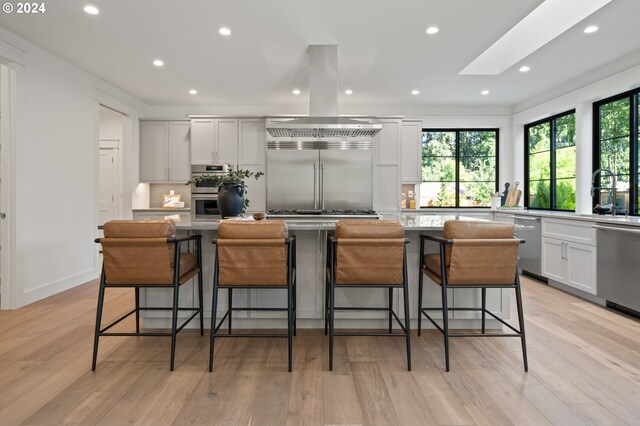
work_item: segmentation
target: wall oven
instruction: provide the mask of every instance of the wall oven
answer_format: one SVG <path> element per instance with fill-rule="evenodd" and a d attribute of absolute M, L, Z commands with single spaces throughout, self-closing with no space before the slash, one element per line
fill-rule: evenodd
<path fill-rule="evenodd" d="M 191 178 L 194 179 L 204 175 L 226 175 L 230 170 L 227 164 L 214 164 L 210 165 L 191 165 Z M 192 194 L 208 194 L 215 193 L 217 196 L 218 188 L 210 182 L 205 181 L 196 184 L 192 184 L 191 191 Z"/>
<path fill-rule="evenodd" d="M 218 206 L 217 193 L 217 187 L 216 192 L 208 194 L 193 194 L 191 198 L 192 220 L 197 221 L 205 221 L 218 220 L 221 218 Z"/>
<path fill-rule="evenodd" d="M 192 184 L 191 191 L 191 217 L 193 221 L 207 221 L 218 220 L 221 218 L 217 200 L 218 192 L 218 186 L 206 181 Z M 230 170 L 227 164 L 213 164 L 209 165 L 191 165 L 191 176 L 193 180 L 205 175 L 226 175 Z"/>

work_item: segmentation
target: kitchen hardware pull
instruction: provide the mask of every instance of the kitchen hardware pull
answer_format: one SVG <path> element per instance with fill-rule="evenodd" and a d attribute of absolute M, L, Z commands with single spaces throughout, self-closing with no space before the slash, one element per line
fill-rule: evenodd
<path fill-rule="evenodd" d="M 313 186 L 314 208 L 314 209 L 318 209 L 318 205 L 316 196 L 317 188 L 318 188 L 317 183 L 317 173 L 318 163 L 313 163 L 314 172 L 313 177 L 314 181 Z"/>
<path fill-rule="evenodd" d="M 562 242 L 561 258 L 564 260 L 566 260 L 566 247 L 567 243 L 566 242 Z"/>
<path fill-rule="evenodd" d="M 514 215 L 513 217 L 518 220 L 538 221 L 540 221 L 540 217 L 532 217 L 520 216 Z"/>
<path fill-rule="evenodd" d="M 320 192 L 321 207 L 324 211 L 325 206 L 324 203 L 324 164 L 325 166 L 324 162 L 320 163 L 320 171 L 321 175 L 320 180 L 321 194 Z"/>
<path fill-rule="evenodd" d="M 636 234 L 640 234 L 640 230 L 630 229 L 626 229 L 618 227 L 611 227 L 607 226 L 593 225 L 593 228 L 598 229 L 614 231 L 624 233 Z"/>

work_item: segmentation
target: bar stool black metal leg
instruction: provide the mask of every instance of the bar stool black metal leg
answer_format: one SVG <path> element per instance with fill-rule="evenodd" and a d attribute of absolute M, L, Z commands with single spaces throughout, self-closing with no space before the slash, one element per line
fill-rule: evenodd
<path fill-rule="evenodd" d="M 179 286 L 178 279 L 177 276 L 174 283 L 173 312 L 172 319 L 171 342 L 171 352 L 170 367 L 170 371 L 174 370 L 175 353 L 177 328 L 178 311 L 179 291 Z"/>
<path fill-rule="evenodd" d="M 218 285 L 216 277 L 216 273 L 214 270 L 214 282 L 212 292 L 212 310 L 210 340 L 210 347 L 209 368 L 209 372 L 213 371 L 214 349 L 216 330 L 217 314 L 218 296 Z"/>
<path fill-rule="evenodd" d="M 328 278 L 326 279 L 325 280 L 325 302 L 324 306 L 325 322 L 325 327 L 324 332 L 325 336 L 328 335 L 329 319 L 330 315 L 329 314 L 329 304 L 330 300 L 329 287 L 330 286 Z"/>
<path fill-rule="evenodd" d="M 231 334 L 232 330 L 232 320 L 233 294 L 233 290 L 232 288 L 228 288 L 228 334 Z"/>
<path fill-rule="evenodd" d="M 296 336 L 297 330 L 297 287 L 295 279 L 294 278 L 293 287 L 293 336 Z"/>
<path fill-rule="evenodd" d="M 423 273 L 422 269 L 420 269 L 419 274 L 419 285 L 418 306 L 418 336 L 422 335 L 421 334 L 422 309 L 423 303 L 422 304 L 423 294 Z"/>
<path fill-rule="evenodd" d="M 448 313 L 447 290 L 444 281 L 441 286 L 442 290 L 443 328 L 444 339 L 445 359 L 445 363 L 446 371 L 449 372 L 449 338 L 448 317 Z"/>
<path fill-rule="evenodd" d="M 329 370 L 332 371 L 333 369 L 333 357 L 334 335 L 334 316 L 335 312 L 334 308 L 335 294 L 335 287 L 333 283 L 334 282 L 330 282 L 330 291 L 329 314 Z"/>
<path fill-rule="evenodd" d="M 523 311 L 521 290 L 519 278 L 518 274 L 516 274 L 516 289 L 515 287 L 516 295 L 516 300 L 518 313 L 519 323 L 519 328 L 521 335 L 521 341 L 522 347 L 524 368 L 525 372 L 528 372 L 528 364 L 526 347 L 525 328 L 523 315 Z"/>
<path fill-rule="evenodd" d="M 403 292 L 404 294 L 404 307 L 405 319 L 406 337 L 407 357 L 407 361 L 408 371 L 411 371 L 411 355 L 410 332 L 410 322 L 409 303 L 409 299 L 408 286 L 406 278 L 405 279 Z"/>
<path fill-rule="evenodd" d="M 293 292 L 291 283 L 289 283 L 287 290 L 287 298 L 288 326 L 288 371 L 291 372 L 292 370 L 292 346 L 293 324 L 293 317 L 292 313 L 293 307 Z"/>
<path fill-rule="evenodd" d="M 393 317 L 392 313 L 393 295 L 393 288 L 390 287 L 388 290 L 388 329 L 389 333 L 392 333 L 392 325 Z"/>
<path fill-rule="evenodd" d="M 136 329 L 136 333 L 139 333 L 139 323 L 140 325 L 139 316 L 139 302 L 140 298 L 139 291 L 139 287 L 135 287 L 135 307 L 136 311 L 135 313 Z"/>
<path fill-rule="evenodd" d="M 485 334 L 485 329 L 486 329 L 485 325 L 486 315 L 486 288 L 484 287 L 481 289 L 482 295 L 481 294 L 482 300 L 482 334 Z"/>
<path fill-rule="evenodd" d="M 105 288 L 105 279 L 104 268 L 101 274 L 98 297 L 97 306 L 96 323 L 95 327 L 94 340 L 93 354 L 92 361 L 92 371 L 96 371 L 97 355 L 99 341 L 99 337 L 101 326 L 101 321 L 103 309 Z"/>
<path fill-rule="evenodd" d="M 199 306 L 200 324 L 200 328 L 201 336 L 205 335 L 204 334 L 204 326 L 203 303 L 203 287 L 202 268 L 198 273 L 198 288 Z"/>

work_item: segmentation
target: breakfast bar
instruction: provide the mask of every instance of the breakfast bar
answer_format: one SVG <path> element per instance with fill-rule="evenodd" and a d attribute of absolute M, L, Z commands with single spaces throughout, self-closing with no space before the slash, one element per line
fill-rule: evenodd
<path fill-rule="evenodd" d="M 298 328 L 321 328 L 325 325 L 323 315 L 327 234 L 334 231 L 336 220 L 306 219 L 286 220 L 289 235 L 295 235 L 297 247 L 297 308 Z M 446 220 L 480 220 L 475 218 L 451 214 L 439 215 L 401 215 L 399 219 L 410 242 L 407 249 L 410 313 L 412 323 L 417 322 L 420 234 L 440 235 Z M 210 323 L 214 252 L 211 240 L 216 239 L 219 221 L 193 222 L 187 217 L 181 218 L 175 224 L 179 234 L 202 234 L 205 325 Z M 260 311 L 234 312 L 234 326 L 246 328 L 278 328 L 287 325 L 282 320 L 284 314 L 278 312 Z M 234 292 L 233 301 L 235 307 L 281 307 L 282 299 L 278 294 L 257 289 L 239 289 Z M 383 312 L 367 311 L 344 311 L 336 314 L 336 318 L 344 319 L 341 323 L 351 328 L 383 327 L 386 322 L 387 314 Z M 351 289 L 345 289 L 336 295 L 338 304 L 342 306 L 385 306 L 387 297 L 383 289 L 376 293 L 369 293 L 363 301 L 361 292 Z M 480 291 L 475 289 L 450 289 L 448 295 L 450 307 L 480 306 Z M 495 289 L 487 292 L 487 307 L 501 318 L 509 318 L 508 290 Z M 480 328 L 480 314 L 476 312 L 451 312 L 450 321 L 451 327 L 464 328 Z M 165 289 L 146 289 L 141 294 L 141 305 L 158 306 L 170 303 L 171 293 Z M 424 306 L 438 306 L 441 302 L 440 288 L 425 276 Z M 161 312 L 146 312 L 143 317 L 145 327 L 165 327 L 170 323 L 168 314 Z M 196 288 L 187 283 L 180 294 L 180 306 L 193 306 L 197 299 Z M 394 294 L 394 310 L 403 316 L 402 298 Z M 220 292 L 219 307 L 227 307 L 226 292 Z M 427 243 L 426 252 L 437 252 L 437 246 L 433 243 Z M 498 321 L 487 320 L 487 328 L 499 327 Z"/>

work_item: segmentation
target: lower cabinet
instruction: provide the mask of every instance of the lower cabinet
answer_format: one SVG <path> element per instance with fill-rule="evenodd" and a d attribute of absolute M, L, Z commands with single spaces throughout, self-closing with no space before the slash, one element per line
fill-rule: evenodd
<path fill-rule="evenodd" d="M 596 294 L 596 247 L 594 246 L 551 238 L 542 237 L 542 275 L 550 279 L 583 291 L 592 294 Z"/>

